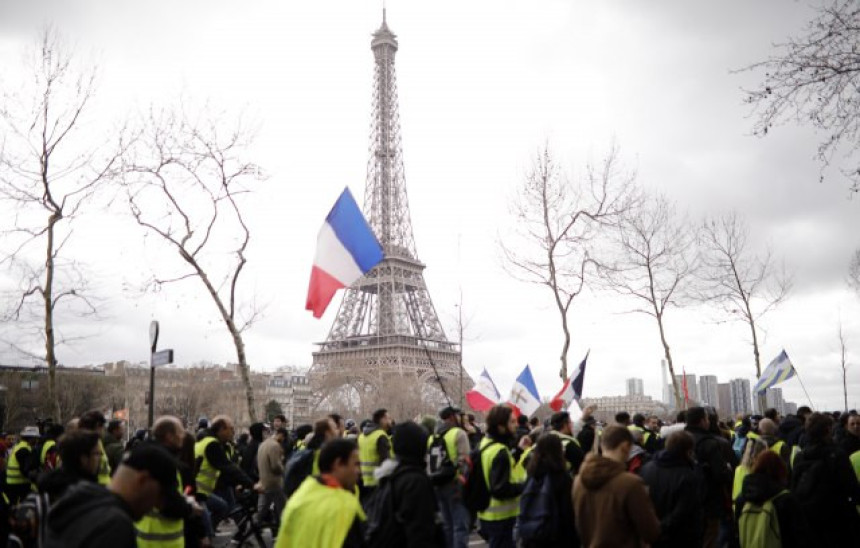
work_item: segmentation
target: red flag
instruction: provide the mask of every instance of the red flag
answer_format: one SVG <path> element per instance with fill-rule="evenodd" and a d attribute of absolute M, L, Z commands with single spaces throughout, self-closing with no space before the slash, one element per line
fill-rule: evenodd
<path fill-rule="evenodd" d="M 689 397 L 687 381 L 685 370 L 685 368 L 682 368 L 682 374 L 683 372 L 682 380 L 682 384 L 684 395 L 684 399 L 685 407 L 688 407 L 689 403 Z"/>

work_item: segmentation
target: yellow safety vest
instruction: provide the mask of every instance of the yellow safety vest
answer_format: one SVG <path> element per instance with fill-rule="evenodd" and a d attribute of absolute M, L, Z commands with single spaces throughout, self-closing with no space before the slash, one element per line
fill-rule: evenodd
<path fill-rule="evenodd" d="M 202 495 L 209 496 L 214 492 L 217 481 L 220 475 L 220 471 L 213 466 L 206 456 L 206 450 L 209 445 L 213 443 L 219 443 L 215 437 L 208 436 L 195 443 L 195 460 L 203 459 L 201 463 L 195 479 L 197 492 Z"/>
<path fill-rule="evenodd" d="M 571 442 L 575 443 L 579 447 L 581 447 L 577 439 L 571 436 L 563 434 L 557 431 L 553 430 L 549 432 L 561 439 L 563 454 L 563 456 L 566 451 L 567 447 Z M 565 464 L 567 471 L 571 471 L 571 464 L 565 457 Z M 639 427 L 628 427 L 630 429 L 637 428 Z"/>
<path fill-rule="evenodd" d="M 283 512 L 275 548 L 310 547 L 341 547 L 357 517 L 364 522 L 366 518 L 357 497 L 352 493 L 344 489 L 321 484 L 316 477 L 308 477 L 290 498 Z"/>
<path fill-rule="evenodd" d="M 517 474 L 521 477 L 527 477 L 526 462 L 528 458 L 535 446 L 530 446 L 524 450 L 516 464 L 516 468 Z"/>
<path fill-rule="evenodd" d="M 744 479 L 751 471 L 749 467 L 742 465 L 738 465 L 734 472 L 734 476 L 732 494 L 732 505 L 734 506 L 736 501 L 741 493 Z"/>
<path fill-rule="evenodd" d="M 316 476 L 320 474 L 319 469 L 319 458 L 321 449 L 314 449 L 313 452 L 313 457 L 312 470 L 311 475 Z"/>
<path fill-rule="evenodd" d="M 377 443 L 380 437 L 388 435 L 381 429 L 376 429 L 368 435 L 362 433 L 358 439 L 360 465 L 363 482 L 364 487 L 373 487 L 377 486 L 378 482 L 374 476 L 374 472 L 381 465 L 380 456 L 377 449 Z"/>
<path fill-rule="evenodd" d="M 56 446 L 56 441 L 51 439 L 52 440 L 48 440 L 43 444 L 40 456 L 40 466 L 43 470 L 45 468 L 46 464 L 47 453 Z"/>
<path fill-rule="evenodd" d="M 516 469 L 513 457 L 507 447 L 488 438 L 484 438 L 481 442 L 481 463 L 485 482 L 489 491 L 490 487 L 490 471 L 493 461 L 500 452 L 504 451 L 510 462 L 510 483 L 521 483 L 524 479 Z M 495 499 L 491 494 L 489 506 L 483 511 L 478 513 L 479 520 L 488 521 L 498 521 L 515 518 L 519 515 L 519 496 L 508 499 Z M 489 444 L 493 445 L 484 450 Z"/>
<path fill-rule="evenodd" d="M 141 519 L 135 523 L 136 537 L 136 548 L 185 548 L 184 527 L 184 519 L 169 519 L 160 514 L 157 509 L 153 509 Z M 182 495 L 182 481 L 180 475 L 177 471 L 177 490 Z"/>
<path fill-rule="evenodd" d="M 855 474 L 860 482 L 860 451 L 856 451 L 850 456 L 850 460 L 852 464 Z"/>
<path fill-rule="evenodd" d="M 20 463 L 18 462 L 17 453 L 20 449 L 25 448 L 32 453 L 32 447 L 25 441 L 19 441 L 13 448 L 11 452 L 6 471 L 6 481 L 8 485 L 20 485 L 31 484 L 30 480 L 23 475 L 20 468 Z"/>
<path fill-rule="evenodd" d="M 462 430 L 458 427 L 451 427 L 443 436 L 443 438 L 448 457 L 455 466 L 456 468 L 459 457 L 457 450 L 456 440 L 458 435 L 458 432 Z M 427 448 L 429 449 L 433 442 L 434 436 L 431 435 L 427 441 Z M 459 477 L 460 473 L 458 467 L 457 476 Z"/>
<path fill-rule="evenodd" d="M 106 454 L 101 440 L 98 441 L 98 446 L 101 453 L 101 458 L 99 464 L 98 476 L 97 480 L 100 485 L 107 486 L 110 482 L 110 476 L 111 472 Z"/>

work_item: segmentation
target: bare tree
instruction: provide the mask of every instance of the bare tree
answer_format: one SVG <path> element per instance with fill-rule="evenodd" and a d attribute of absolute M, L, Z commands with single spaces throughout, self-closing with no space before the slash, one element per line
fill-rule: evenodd
<path fill-rule="evenodd" d="M 244 158 L 253 135 L 241 122 L 226 131 L 216 116 L 206 115 L 194 120 L 182 109 L 151 114 L 125 159 L 126 186 L 131 214 L 139 225 L 162 239 L 163 243 L 177 252 L 184 271 L 177 275 L 155 275 L 153 287 L 195 279 L 202 285 L 214 304 L 232 339 L 245 389 L 249 418 L 256 423 L 257 412 L 243 338 L 243 334 L 258 317 L 259 311 L 251 298 L 242 306 L 239 281 L 247 262 L 246 254 L 251 236 L 242 208 L 242 195 L 248 192 L 248 185 L 263 179 L 259 167 Z"/>
<path fill-rule="evenodd" d="M 758 253 L 749 243 L 749 228 L 744 218 L 737 211 L 709 219 L 705 222 L 701 234 L 702 267 L 700 276 L 703 283 L 700 298 L 720 305 L 731 319 L 743 321 L 749 327 L 755 363 L 756 379 L 761 376 L 759 341 L 760 319 L 783 302 L 790 292 L 792 281 L 784 266 L 777 263 L 769 247 Z"/>
<path fill-rule="evenodd" d="M 860 249 L 855 251 L 849 266 L 848 277 L 848 285 L 857 292 L 860 293 Z"/>
<path fill-rule="evenodd" d="M 81 264 L 69 257 L 66 249 L 73 235 L 74 221 L 93 205 L 98 192 L 116 173 L 119 151 L 96 143 L 82 134 L 86 116 L 91 111 L 96 79 L 95 69 L 79 67 L 74 49 L 67 45 L 53 28 L 45 27 L 31 59 L 32 73 L 17 93 L 5 93 L 0 106 L 0 125 L 4 140 L 0 149 L 0 198 L 6 205 L 5 219 L 7 226 L 2 229 L 2 262 L 17 280 L 17 288 L 8 293 L 5 320 L 18 328 L 38 322 L 42 326 L 30 333 L 43 340 L 44 352 L 40 357 L 47 365 L 49 373 L 48 399 L 58 420 L 63 420 L 56 387 L 57 346 L 74 338 L 59 329 L 57 318 L 72 316 L 93 316 L 98 310 Z M 31 356 L 38 354 L 17 336 L 13 348 Z"/>
<path fill-rule="evenodd" d="M 499 243 L 506 270 L 519 280 L 544 286 L 551 291 L 561 322 L 563 341 L 560 357 L 560 377 L 566 381 L 568 373 L 568 352 L 572 341 L 568 315 L 573 302 L 586 286 L 590 276 L 603 267 L 595 251 L 601 238 L 605 237 L 606 228 L 616 225 L 622 216 L 634 203 L 634 174 L 622 172 L 619 166 L 619 150 L 614 144 L 598 169 L 589 163 L 584 178 L 575 180 L 561 173 L 547 146 L 538 155 L 531 170 L 524 179 L 511 206 L 516 226 L 516 234 Z"/>
<path fill-rule="evenodd" d="M 838 333 L 838 335 L 840 346 L 840 364 L 842 371 L 843 388 L 844 398 L 844 409 L 847 414 L 848 411 L 847 384 L 847 371 L 848 367 L 847 360 L 847 349 L 843 329 L 842 322 L 840 318 Z"/>
<path fill-rule="evenodd" d="M 755 117 L 754 132 L 765 136 L 774 125 L 792 119 L 800 123 L 808 123 L 825 134 L 816 152 L 824 168 L 828 167 L 835 154 L 842 150 L 855 157 L 860 141 L 860 102 L 857 98 L 857 90 L 860 85 L 860 50 L 857 39 L 860 28 L 860 8 L 854 0 L 826 0 L 816 11 L 816 15 L 798 35 L 776 45 L 776 52 L 767 59 L 743 69 L 764 73 L 763 82 L 752 90 L 746 90 L 746 101 L 752 105 Z M 854 192 L 860 191 L 860 163 L 841 170 L 851 181 L 850 189 Z"/>
<path fill-rule="evenodd" d="M 694 276 L 697 263 L 696 250 L 696 235 L 688 220 L 677 213 L 675 206 L 661 195 L 647 199 L 640 207 L 630 210 L 618 228 L 618 247 L 621 255 L 607 277 L 609 287 L 623 295 L 631 297 L 639 304 L 632 311 L 648 315 L 656 321 L 665 358 L 671 375 L 676 405 L 679 410 L 682 405 L 681 394 L 676 377 L 666 330 L 665 316 L 668 309 L 683 305 L 689 296 L 689 286 Z"/>

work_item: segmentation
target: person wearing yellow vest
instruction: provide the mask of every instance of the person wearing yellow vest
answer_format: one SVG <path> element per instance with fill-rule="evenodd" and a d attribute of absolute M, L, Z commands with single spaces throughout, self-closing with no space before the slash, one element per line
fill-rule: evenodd
<path fill-rule="evenodd" d="M 359 501 L 353 493 L 360 476 L 359 451 L 354 441 L 340 438 L 328 441 L 321 450 L 319 463 L 320 475 L 308 477 L 289 499 L 282 515 L 276 541 L 275 548 L 330 548 L 348 548 L 364 546 L 361 524 L 366 518 Z"/>
<path fill-rule="evenodd" d="M 573 437 L 572 433 L 573 425 L 569 413 L 565 411 L 561 411 L 553 414 L 550 419 L 550 424 L 552 428 L 550 433 L 561 438 L 563 451 L 567 469 L 573 477 L 577 474 L 585 456 L 581 448 L 577 439 Z"/>
<path fill-rule="evenodd" d="M 860 450 L 860 415 L 854 414 L 848 417 L 845 427 L 844 436 L 841 442 L 842 448 L 849 456 L 852 455 Z"/>
<path fill-rule="evenodd" d="M 98 445 L 99 438 L 95 432 L 80 429 L 65 433 L 62 437 L 62 443 L 58 443 L 59 467 L 39 475 L 38 488 L 40 494 L 46 495 L 51 503 L 56 502 L 72 486 L 81 482 L 97 483 L 97 476 L 102 455 Z"/>
<path fill-rule="evenodd" d="M 44 439 L 40 447 L 39 468 L 40 472 L 48 472 L 55 469 L 59 466 L 57 440 L 64 433 L 64 426 L 57 424 L 49 424 L 46 429 Z"/>
<path fill-rule="evenodd" d="M 479 532 L 492 548 L 514 548 L 513 530 L 519 510 L 519 497 L 523 490 L 525 478 L 518 475 L 515 468 L 515 462 L 511 450 L 515 439 L 517 423 L 511 408 L 503 405 L 495 405 L 488 413 L 486 421 L 486 436 L 481 442 L 481 467 L 490 498 L 489 506 L 484 510 L 477 513 L 480 521 Z"/>
<path fill-rule="evenodd" d="M 134 546 L 136 541 L 134 523 L 155 507 L 160 507 L 166 494 L 177 490 L 177 470 L 174 458 L 157 444 L 143 443 L 124 455 L 107 488 L 88 482 L 80 482 L 69 489 L 64 496 L 51 506 L 43 547 L 48 548 L 127 548 Z"/>
<path fill-rule="evenodd" d="M 101 439 L 104 435 L 106 420 L 105 416 L 99 410 L 92 410 L 82 414 L 78 421 L 78 428 L 95 432 L 100 436 L 99 447 L 103 454 L 98 475 L 98 484 L 105 486 L 110 482 L 111 471 L 106 453 Z"/>
<path fill-rule="evenodd" d="M 444 446 L 445 456 L 452 470 L 433 470 L 434 463 L 442 459 L 442 455 L 430 455 L 431 479 L 442 478 L 441 480 L 434 480 L 434 489 L 440 510 L 446 542 L 446 546 L 453 548 L 466 548 L 469 542 L 470 524 L 470 514 L 463 501 L 463 483 L 469 464 L 470 447 L 468 437 L 461 425 L 462 410 L 452 406 L 447 406 L 439 411 L 440 423 L 435 434 L 426 440 L 428 448 Z M 443 442 L 437 444 L 435 440 Z"/>
<path fill-rule="evenodd" d="M 230 417 L 223 415 L 214 418 L 209 429 L 195 445 L 196 479 L 196 493 L 204 499 L 212 517 L 212 527 L 216 528 L 220 521 L 226 517 L 235 500 L 233 490 L 238 486 L 249 489 L 255 487 L 252 481 L 236 464 L 229 460 L 224 446 L 233 439 L 235 433 L 233 421 Z"/>
<path fill-rule="evenodd" d="M 377 409 L 372 416 L 372 422 L 364 428 L 358 439 L 362 483 L 361 492 L 362 501 L 367 500 L 375 490 L 378 484 L 373 474 L 384 461 L 390 457 L 390 437 L 391 419 L 386 409 Z"/>
<path fill-rule="evenodd" d="M 123 440 L 125 436 L 125 425 L 122 420 L 115 419 L 108 421 L 106 432 L 102 440 L 108 464 L 111 470 L 115 469 L 121 459 L 124 449 Z"/>
<path fill-rule="evenodd" d="M 39 429 L 35 426 L 27 426 L 21 431 L 20 440 L 10 451 L 6 469 L 6 483 L 5 492 L 8 496 L 10 505 L 15 505 L 32 492 L 32 480 L 38 471 L 38 467 L 33 467 L 34 461 L 32 454 L 35 446 L 40 437 Z"/>
<path fill-rule="evenodd" d="M 183 494 L 181 476 L 177 473 L 177 484 L 175 490 L 165 494 L 164 501 L 160 508 L 152 510 L 135 523 L 137 542 L 137 548 L 185 548 L 185 539 L 186 521 L 202 514 L 202 508 L 195 502 L 189 501 Z M 153 442 L 175 456 L 181 451 L 185 434 L 185 430 L 180 420 L 172 416 L 161 416 L 154 422 L 152 430 Z"/>

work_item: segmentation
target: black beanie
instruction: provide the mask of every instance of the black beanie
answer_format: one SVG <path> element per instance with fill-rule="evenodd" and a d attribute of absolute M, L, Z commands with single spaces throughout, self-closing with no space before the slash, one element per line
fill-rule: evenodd
<path fill-rule="evenodd" d="M 412 421 L 408 421 L 396 425 L 393 430 L 392 446 L 395 456 L 398 460 L 416 463 L 423 463 L 425 458 L 428 434 L 422 427 Z"/>

